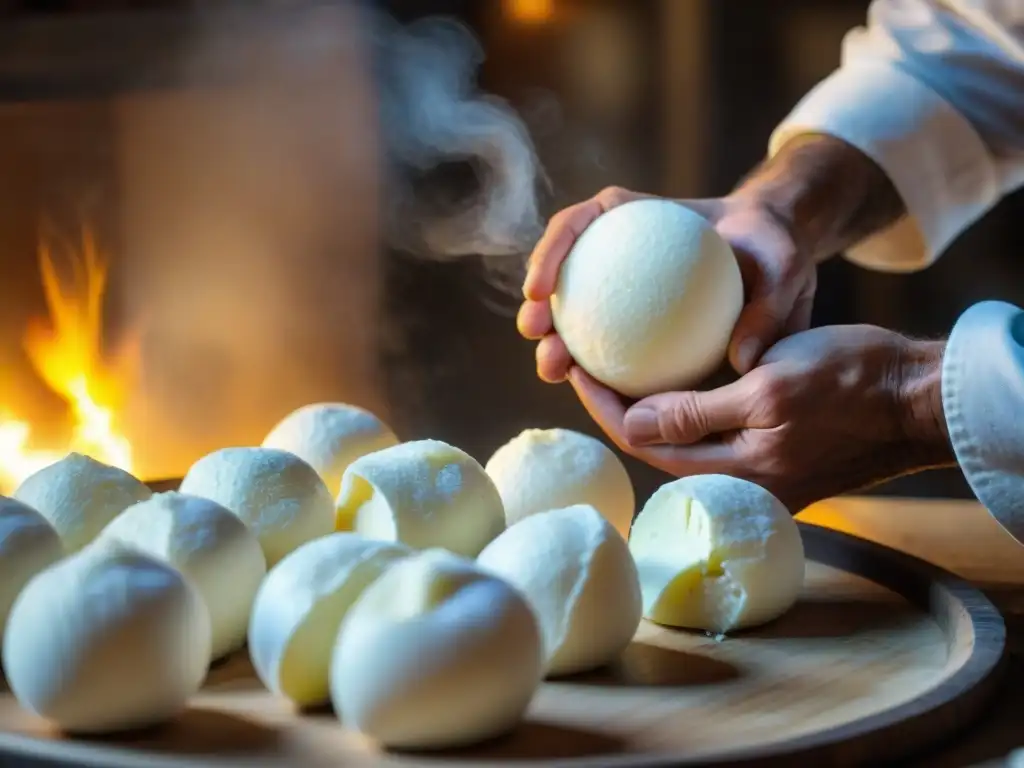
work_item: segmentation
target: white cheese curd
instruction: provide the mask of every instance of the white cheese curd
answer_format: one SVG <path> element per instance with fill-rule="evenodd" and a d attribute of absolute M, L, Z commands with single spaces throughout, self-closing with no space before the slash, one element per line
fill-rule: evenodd
<path fill-rule="evenodd" d="M 63 545 L 55 528 L 39 512 L 16 500 L 0 496 L 0 638 L 3 633 L 11 607 L 18 595 L 32 577 L 64 557 Z"/>
<path fill-rule="evenodd" d="M 341 403 L 315 403 L 298 408 L 275 425 L 263 442 L 263 447 L 286 450 L 302 458 L 318 472 L 334 497 L 339 492 L 342 475 L 349 464 L 364 455 L 398 444 L 399 440 L 388 426 L 372 413 L 357 406 Z"/>
<path fill-rule="evenodd" d="M 507 525 L 511 526 L 538 512 L 581 504 L 592 506 L 600 512 L 622 536 L 626 538 L 635 510 L 635 496 L 633 486 L 624 466 L 612 450 L 597 438 L 567 429 L 527 429 L 498 449 L 484 467 L 499 491 L 505 511 Z"/>
<path fill-rule="evenodd" d="M 728 344 L 744 302 L 742 277 L 733 250 L 704 218 L 672 200 L 644 199 L 621 205 L 600 216 L 581 234 L 562 265 L 551 303 L 554 326 L 575 361 L 596 379 L 623 394 L 634 398 L 691 387 L 715 371 L 724 360 Z"/>
<path fill-rule="evenodd" d="M 38 471 L 26 478 L 12 496 L 41 513 L 54 527 L 62 539 L 66 552 L 73 553 L 90 543 L 111 520 L 131 505 L 149 498 L 153 494 L 146 485 L 129 473 L 77 453 L 70 453 L 65 458 Z"/>
<path fill-rule="evenodd" d="M 394 564 L 363 593 L 344 620 L 332 658 L 330 688 L 333 705 L 343 724 L 362 733 L 385 747 L 407 749 L 443 749 L 470 745 L 508 732 L 520 722 L 540 682 L 544 671 L 541 639 L 534 613 L 516 589 L 467 560 L 442 550 L 429 550 Z"/>
<path fill-rule="evenodd" d="M 589 670 L 606 665 L 616 659 L 631 641 L 641 620 L 642 604 L 637 570 L 625 540 L 592 506 L 577 506 L 537 513 L 505 531 L 479 555 L 478 564 L 519 589 L 537 614 L 544 643 L 548 675 L 565 675 Z"/>
<path fill-rule="evenodd" d="M 337 529 L 353 530 L 369 538 L 402 542 L 416 549 L 439 547 L 473 558 L 505 528 L 505 515 L 500 496 L 493 482 L 476 460 L 460 449 L 437 440 L 421 440 L 401 444 L 365 456 L 352 463 L 345 473 L 337 503 Z"/>
<path fill-rule="evenodd" d="M 233 513 L 212 500 L 175 492 L 159 493 L 127 509 L 107 526 L 100 535 L 100 539 L 115 539 L 169 563 L 184 573 L 200 591 L 210 611 L 212 626 L 212 660 L 217 660 L 242 647 L 245 642 L 250 611 L 258 588 L 266 572 L 266 561 L 256 535 Z"/>
<path fill-rule="evenodd" d="M 259 590 L 252 612 L 248 631 L 250 656 L 257 675 L 268 689 L 302 707 L 323 704 L 329 700 L 329 669 L 332 650 L 342 621 L 353 603 L 391 565 L 413 551 L 401 544 L 368 540 L 353 533 L 330 534 L 306 543 L 281 560 L 270 572 Z"/>
<path fill-rule="evenodd" d="M 290 452 L 269 448 L 233 447 L 218 450 L 198 460 L 189 470 L 180 486 L 180 492 L 213 500 L 239 517 L 257 535 L 269 568 L 303 543 L 333 531 L 334 515 L 333 499 L 322 479 L 310 465 Z"/>
<path fill-rule="evenodd" d="M 209 612 L 201 595 L 188 579 L 169 564 L 114 541 L 98 541 L 36 575 L 21 592 L 11 611 L 3 640 L 3 665 L 10 689 L 22 708 L 49 721 L 68 733 L 107 733 L 159 724 L 178 715 L 205 679 L 210 657 L 211 633 Z"/>
<path fill-rule="evenodd" d="M 639 571 L 645 618 L 662 625 L 723 633 L 766 623 L 784 614 L 796 601 L 803 585 L 805 566 L 804 550 L 799 529 L 786 507 L 769 492 L 754 483 L 724 475 L 697 475 L 667 483 L 652 495 L 634 522 L 628 543 Z"/>

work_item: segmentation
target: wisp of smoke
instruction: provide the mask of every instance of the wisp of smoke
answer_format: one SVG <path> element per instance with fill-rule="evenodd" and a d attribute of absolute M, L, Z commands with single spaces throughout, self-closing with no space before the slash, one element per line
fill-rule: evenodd
<path fill-rule="evenodd" d="M 374 47 L 382 131 L 388 173 L 385 210 L 387 242 L 391 247 L 428 258 L 447 260 L 480 255 L 499 282 L 516 280 L 527 254 L 544 230 L 538 200 L 547 183 L 525 123 L 505 101 L 480 91 L 475 80 L 485 54 L 470 30 L 455 20 L 434 17 L 402 26 L 380 13 L 372 17 L 376 31 Z"/>

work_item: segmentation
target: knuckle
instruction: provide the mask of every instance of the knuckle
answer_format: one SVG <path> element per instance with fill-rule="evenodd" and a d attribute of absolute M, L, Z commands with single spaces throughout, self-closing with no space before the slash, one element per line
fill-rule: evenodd
<path fill-rule="evenodd" d="M 672 442 L 684 442 L 697 439 L 709 433 L 707 419 L 694 393 L 686 392 L 678 395 L 674 400 L 672 406 L 659 414 L 660 428 L 665 438 Z"/>
<path fill-rule="evenodd" d="M 754 395 L 757 399 L 758 409 L 770 420 L 776 421 L 785 419 L 789 411 L 792 398 L 792 386 L 788 380 L 767 368 L 756 368 L 748 375 L 754 378 L 753 385 Z"/>
<path fill-rule="evenodd" d="M 604 188 L 598 193 L 597 198 L 604 208 L 611 208 L 626 203 L 635 196 L 628 190 L 622 187 L 616 186 L 610 186 Z"/>

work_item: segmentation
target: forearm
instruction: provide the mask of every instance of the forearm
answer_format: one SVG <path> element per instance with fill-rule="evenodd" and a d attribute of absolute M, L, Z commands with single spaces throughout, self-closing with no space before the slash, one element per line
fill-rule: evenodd
<path fill-rule="evenodd" d="M 788 141 L 776 154 L 753 171 L 733 193 L 733 197 L 756 201 L 767 207 L 787 228 L 799 249 L 816 261 L 824 260 L 888 226 L 902 216 L 905 207 L 893 185 L 879 166 L 859 150 L 839 139 L 823 134 L 802 134 Z"/>

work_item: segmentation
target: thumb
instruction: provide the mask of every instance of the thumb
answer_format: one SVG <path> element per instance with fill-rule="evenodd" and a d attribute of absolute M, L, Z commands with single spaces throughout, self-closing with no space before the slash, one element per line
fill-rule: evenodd
<path fill-rule="evenodd" d="M 756 296 L 743 309 L 735 326 L 729 348 L 729 359 L 734 369 L 741 374 L 746 374 L 756 365 L 763 353 L 783 335 L 785 322 L 790 313 L 782 310 L 782 297 L 777 293 Z"/>
<path fill-rule="evenodd" d="M 692 391 L 658 394 L 639 401 L 626 411 L 623 426 L 628 443 L 636 447 L 663 443 L 685 445 L 698 442 L 713 434 L 740 429 L 747 426 L 752 399 L 743 378 L 714 390 L 703 392 Z"/>

